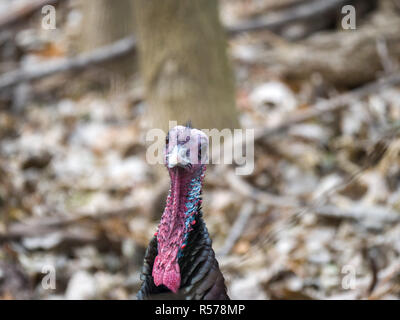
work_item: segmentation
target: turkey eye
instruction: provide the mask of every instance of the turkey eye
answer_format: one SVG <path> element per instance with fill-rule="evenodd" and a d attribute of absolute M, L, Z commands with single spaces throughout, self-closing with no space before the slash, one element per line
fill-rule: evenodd
<path fill-rule="evenodd" d="M 187 136 L 186 139 L 185 143 L 186 141 L 187 143 L 190 139 L 190 136 Z"/>

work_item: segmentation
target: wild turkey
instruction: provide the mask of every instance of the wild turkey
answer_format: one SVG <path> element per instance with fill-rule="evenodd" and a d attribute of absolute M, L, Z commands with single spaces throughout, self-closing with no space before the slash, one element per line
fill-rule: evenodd
<path fill-rule="evenodd" d="M 150 299 L 228 300 L 224 278 L 219 268 L 206 226 L 202 218 L 201 203 L 201 197 L 202 185 L 205 173 L 205 163 L 207 159 L 208 138 L 202 131 L 184 126 L 177 126 L 170 130 L 166 138 L 165 161 L 171 180 L 171 185 L 165 208 L 159 226 L 146 251 L 141 277 L 143 283 L 137 296 L 138 300 Z"/>

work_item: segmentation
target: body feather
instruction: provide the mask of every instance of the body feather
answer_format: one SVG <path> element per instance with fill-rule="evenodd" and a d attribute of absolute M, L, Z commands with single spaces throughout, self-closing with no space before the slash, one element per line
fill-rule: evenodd
<path fill-rule="evenodd" d="M 169 289 L 162 285 L 157 287 L 154 283 L 152 275 L 152 271 L 154 260 L 157 255 L 157 237 L 153 237 L 146 251 L 141 278 L 143 282 L 137 297 L 140 300 L 149 299 L 160 300 L 178 299 L 193 300 L 229 300 L 224 282 L 224 278 L 221 272 L 212 247 L 212 242 L 209 236 L 208 231 L 201 215 L 199 213 L 196 218 L 196 225 L 190 233 L 187 244 L 178 262 L 181 269 L 182 276 L 180 289 L 176 294 L 172 293 Z"/>

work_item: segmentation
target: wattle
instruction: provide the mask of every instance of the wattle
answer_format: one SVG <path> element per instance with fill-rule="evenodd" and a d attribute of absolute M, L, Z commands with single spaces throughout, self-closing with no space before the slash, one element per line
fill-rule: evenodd
<path fill-rule="evenodd" d="M 176 168 L 170 171 L 171 179 L 171 186 L 169 195 L 167 199 L 167 204 L 160 222 L 157 234 L 158 248 L 158 253 L 153 266 L 152 274 L 155 285 L 164 285 L 172 291 L 176 293 L 180 287 L 181 275 L 178 260 L 182 255 L 182 251 L 186 245 L 189 233 L 196 221 L 195 217 L 201 204 L 201 187 L 205 171 L 205 167 L 196 172 L 188 172 L 181 168 Z"/>

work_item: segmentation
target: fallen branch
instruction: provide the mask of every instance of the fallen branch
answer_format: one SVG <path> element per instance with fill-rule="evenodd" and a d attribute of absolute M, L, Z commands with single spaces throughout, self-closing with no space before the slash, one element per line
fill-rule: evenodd
<path fill-rule="evenodd" d="M 0 241 L 6 241 L 19 239 L 25 237 L 30 237 L 41 236 L 79 223 L 88 222 L 97 222 L 118 217 L 125 217 L 137 213 L 137 206 L 131 206 L 129 207 L 104 211 L 96 213 L 81 213 L 70 215 L 73 217 L 57 217 L 53 218 L 49 217 L 29 220 L 24 222 L 17 223 L 10 225 L 5 233 L 0 233 Z"/>
<path fill-rule="evenodd" d="M 226 28 L 229 35 L 233 35 L 244 32 L 264 30 L 276 31 L 292 23 L 302 22 L 314 17 L 323 15 L 336 10 L 347 2 L 346 0 L 318 0 L 299 5 L 292 8 L 286 9 L 274 14 L 269 15 L 259 19 L 255 19 L 243 22 L 240 25 Z"/>
<path fill-rule="evenodd" d="M 317 73 L 328 83 L 341 87 L 357 87 L 374 80 L 385 71 L 381 61 L 383 53 L 395 62 L 400 56 L 400 36 L 397 31 L 400 27 L 400 16 L 382 9 L 374 12 L 366 22 L 358 27 L 356 32 L 349 32 L 343 31 L 319 33 L 302 41 L 280 45 L 259 52 L 257 56 L 252 58 L 249 63 L 258 65 L 267 69 L 273 74 L 293 80 L 301 80 L 309 78 L 312 74 Z M 382 52 L 382 43 L 384 43 L 386 53 Z M 375 44 L 381 42 L 380 48 Z M 390 68 L 390 73 L 396 70 Z M 394 66 L 386 66 L 387 69 Z"/>
<path fill-rule="evenodd" d="M 395 85 L 400 84 L 400 73 L 397 73 L 391 76 L 383 78 L 351 91 L 348 93 L 343 94 L 331 99 L 322 101 L 318 103 L 306 110 L 298 113 L 291 117 L 287 120 L 271 128 L 260 129 L 256 134 L 256 141 L 264 137 L 273 135 L 285 131 L 294 125 L 316 118 L 328 113 L 347 107 L 351 102 L 362 99 L 368 95 L 391 85 Z"/>
<path fill-rule="evenodd" d="M 18 83 L 35 80 L 60 72 L 80 70 L 89 66 L 105 62 L 125 55 L 133 51 L 136 46 L 136 39 L 133 37 L 128 37 L 108 45 L 97 49 L 89 53 L 84 53 L 74 57 L 57 59 L 47 62 L 40 63 L 24 68 L 4 74 L 0 78 L 0 90 L 3 90 Z"/>
<path fill-rule="evenodd" d="M 389 223 L 396 223 L 400 221 L 400 217 L 398 213 L 394 210 L 381 206 L 375 206 L 353 205 L 350 207 L 345 208 L 341 208 L 331 205 L 325 205 L 327 206 L 316 207 L 315 212 L 320 216 L 339 219 L 348 219 L 358 221 L 365 221 L 371 226 L 379 227 L 378 223 L 379 224 Z"/>
<path fill-rule="evenodd" d="M 274 195 L 260 190 L 254 187 L 250 184 L 243 180 L 240 176 L 236 175 L 233 171 L 229 170 L 229 171 L 225 173 L 226 180 L 233 190 L 237 192 L 246 198 L 251 199 L 268 206 L 287 207 L 299 207 L 300 203 L 295 199 L 291 197 Z"/>
<path fill-rule="evenodd" d="M 230 252 L 242 234 L 246 226 L 248 221 L 252 215 L 254 211 L 254 206 L 253 202 L 249 201 L 245 202 L 234 224 L 231 229 L 229 234 L 225 241 L 223 246 L 217 254 L 220 256 L 225 256 L 230 253 Z"/>
<path fill-rule="evenodd" d="M 400 259 L 396 259 L 395 261 L 391 263 L 388 267 L 378 273 L 378 276 L 376 288 L 367 299 L 374 300 L 382 299 L 386 294 L 390 293 L 393 289 L 393 283 L 399 283 L 393 280 L 397 277 L 400 272 Z"/>

